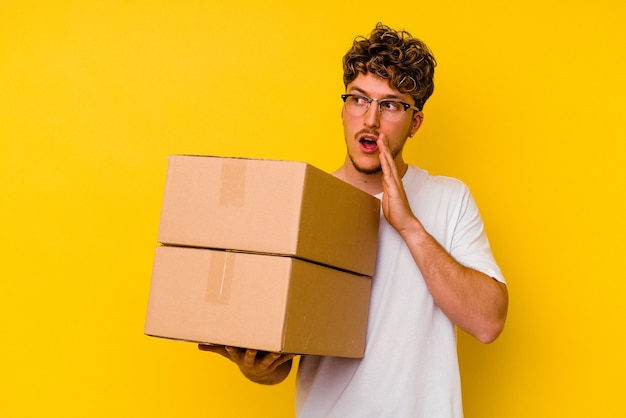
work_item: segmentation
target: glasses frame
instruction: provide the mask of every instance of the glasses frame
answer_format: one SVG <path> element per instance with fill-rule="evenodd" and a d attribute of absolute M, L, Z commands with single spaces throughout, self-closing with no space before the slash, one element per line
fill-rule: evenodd
<path fill-rule="evenodd" d="M 341 97 L 345 105 L 347 99 L 351 97 L 359 97 L 365 99 L 368 103 L 363 113 L 364 114 L 368 111 L 371 106 L 372 101 L 377 103 L 379 113 L 383 114 L 383 111 L 381 105 L 386 102 L 390 102 L 397 103 L 403 106 L 405 113 L 409 108 L 420 113 L 421 109 L 415 106 L 399 100 L 393 99 L 381 99 L 371 98 L 367 96 L 360 94 L 342 94 Z"/>

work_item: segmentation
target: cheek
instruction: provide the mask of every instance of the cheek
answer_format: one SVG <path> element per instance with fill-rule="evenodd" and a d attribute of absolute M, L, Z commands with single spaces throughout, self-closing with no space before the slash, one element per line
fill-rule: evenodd
<path fill-rule="evenodd" d="M 346 115 L 344 110 L 342 106 L 341 115 L 341 121 L 344 128 L 345 130 L 349 125 L 349 120 Z"/>
<path fill-rule="evenodd" d="M 407 138 L 411 137 L 414 133 L 414 126 L 412 123 L 408 123 L 398 127 L 395 131 L 395 136 L 397 143 L 401 143 L 403 144 L 406 140 Z"/>
<path fill-rule="evenodd" d="M 342 112 L 342 122 L 343 130 L 347 137 L 350 137 L 363 128 L 361 121 Z"/>

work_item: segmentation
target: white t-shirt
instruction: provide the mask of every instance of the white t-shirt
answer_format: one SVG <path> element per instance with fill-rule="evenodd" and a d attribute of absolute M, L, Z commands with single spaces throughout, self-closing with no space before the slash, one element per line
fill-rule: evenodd
<path fill-rule="evenodd" d="M 363 359 L 310 356 L 302 356 L 297 379 L 296 409 L 299 418 L 322 417 L 348 418 L 353 417 L 399 418 L 408 417 L 439 418 L 459 418 L 463 416 L 460 382 L 457 357 L 455 327 L 434 302 L 406 245 L 397 232 L 389 225 L 381 214 L 376 272 L 373 278 L 365 354 Z M 458 262 L 504 282 L 501 272 L 493 257 L 477 207 L 467 187 L 459 181 L 448 177 L 433 176 L 414 166 L 410 166 L 402 179 L 412 210 L 427 230 Z"/>

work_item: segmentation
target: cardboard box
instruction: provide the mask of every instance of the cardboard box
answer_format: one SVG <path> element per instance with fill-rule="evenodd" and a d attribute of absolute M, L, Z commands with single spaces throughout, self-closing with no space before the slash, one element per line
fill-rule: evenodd
<path fill-rule="evenodd" d="M 244 253 L 183 247 L 159 246 L 156 251 L 145 329 L 147 335 L 196 342 L 251 348 L 268 351 L 358 358 L 363 356 L 371 282 L 370 278 L 326 267 L 291 257 Z"/>
<path fill-rule="evenodd" d="M 177 155 L 169 157 L 169 161 L 158 239 L 163 244 L 235 250 L 292 256 L 368 276 L 373 276 L 375 267 L 380 209 L 380 200 L 308 164 L 302 162 Z"/>

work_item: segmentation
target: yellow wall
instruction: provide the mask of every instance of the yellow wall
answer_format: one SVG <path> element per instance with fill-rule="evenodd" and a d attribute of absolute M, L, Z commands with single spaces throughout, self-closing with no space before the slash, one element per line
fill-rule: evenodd
<path fill-rule="evenodd" d="M 625 302 L 625 144 L 626 4 L 616 1 L 455 1 L 386 3 L 378 1 L 347 2 L 161 1 L 0 1 L 0 218 L 2 271 L 0 369 L 3 386 L 0 417 L 212 417 L 289 417 L 293 407 L 293 376 L 284 385 L 268 388 L 246 382 L 230 364 L 189 344 L 149 338 L 142 331 L 168 154 L 189 153 L 304 160 L 328 171 L 341 164 L 343 153 L 340 119 L 341 57 L 355 35 L 368 33 L 377 21 L 408 29 L 431 45 L 439 61 L 435 95 L 427 106 L 425 124 L 408 149 L 407 158 L 437 174 L 457 176 L 470 185 L 482 210 L 494 250 L 510 283 L 511 301 L 508 327 L 498 341 L 486 347 L 461 334 L 460 346 L 467 418 L 614 417 L 626 415 L 622 397 L 626 372 L 624 334 Z"/>

